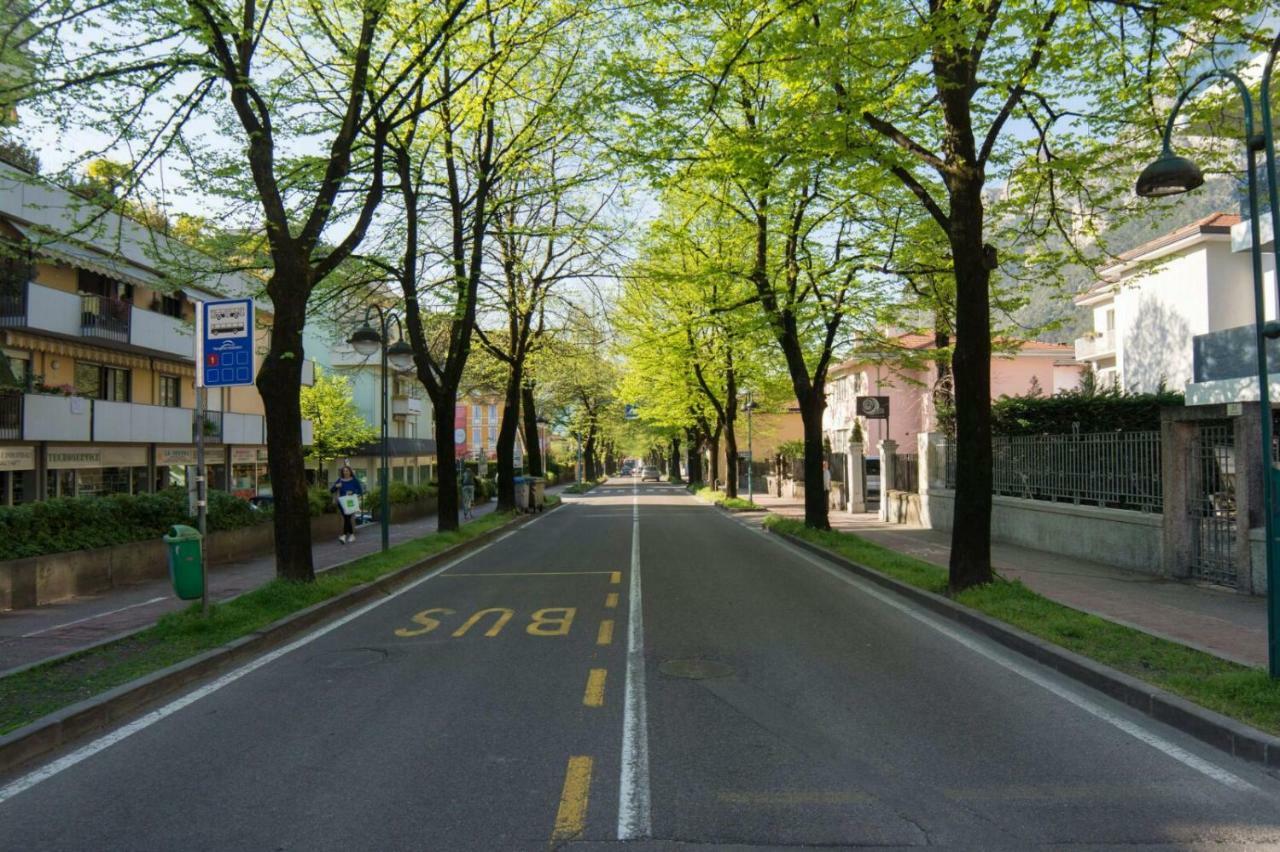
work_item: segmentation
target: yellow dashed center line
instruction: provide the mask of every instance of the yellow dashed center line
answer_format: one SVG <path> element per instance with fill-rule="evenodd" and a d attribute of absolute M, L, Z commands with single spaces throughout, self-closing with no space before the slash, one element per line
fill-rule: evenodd
<path fill-rule="evenodd" d="M 569 759 L 561 798 L 551 839 L 557 841 L 572 839 L 580 835 L 585 828 L 593 761 L 590 756 L 571 756 Z"/>
<path fill-rule="evenodd" d="M 597 640 L 597 645 L 607 645 L 611 644 L 613 636 L 614 621 L 611 619 L 606 619 L 601 622 L 598 633 Z"/>
<path fill-rule="evenodd" d="M 607 674 L 607 670 L 602 668 L 594 668 L 590 670 L 583 699 L 583 705 L 590 707 L 602 707 L 604 702 L 604 693 Z"/>
<path fill-rule="evenodd" d="M 617 608 L 619 597 L 618 593 L 609 593 L 606 598 L 605 607 L 611 609 Z"/>
<path fill-rule="evenodd" d="M 609 573 L 611 574 L 610 584 L 615 585 L 619 585 L 621 582 L 621 571 L 614 571 Z"/>

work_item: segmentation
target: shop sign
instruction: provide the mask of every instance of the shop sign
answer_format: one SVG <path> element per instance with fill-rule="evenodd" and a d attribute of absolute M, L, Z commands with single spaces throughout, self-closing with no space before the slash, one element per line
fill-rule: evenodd
<path fill-rule="evenodd" d="M 232 464 L 247 464 L 266 463 L 267 459 L 267 452 L 266 448 L 245 447 L 233 447 L 231 451 L 231 460 Z"/>
<path fill-rule="evenodd" d="M 49 447 L 47 458 L 49 469 L 86 469 L 112 467 L 146 466 L 146 447 Z"/>
<path fill-rule="evenodd" d="M 35 468 L 35 447 L 0 447 L 0 470 L 30 470 Z"/>
<path fill-rule="evenodd" d="M 156 447 L 156 466 L 194 466 L 196 462 L 196 452 L 194 448 L 188 447 Z"/>

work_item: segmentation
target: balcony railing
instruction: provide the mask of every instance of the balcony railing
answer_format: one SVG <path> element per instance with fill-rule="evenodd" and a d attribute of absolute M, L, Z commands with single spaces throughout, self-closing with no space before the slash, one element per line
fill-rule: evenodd
<path fill-rule="evenodd" d="M 1078 338 L 1075 342 L 1075 352 L 1077 360 L 1086 360 L 1099 358 L 1114 354 L 1116 350 L 1116 336 L 1114 330 L 1109 330 Z"/>
<path fill-rule="evenodd" d="M 22 438 L 23 408 L 23 394 L 20 389 L 0 388 L 0 439 L 16 440 Z"/>
<path fill-rule="evenodd" d="M 26 285 L 16 287 L 4 286 L 0 288 L 0 327 L 15 327 L 24 325 L 26 321 Z"/>
<path fill-rule="evenodd" d="M 123 300 L 95 295 L 81 295 L 81 332 L 86 336 L 100 337 L 129 343 L 130 313 L 131 305 Z"/>
<path fill-rule="evenodd" d="M 221 443 L 223 438 L 223 412 L 219 411 L 206 411 L 204 417 L 203 429 L 205 442 L 217 443 Z M 195 431 L 193 426 L 193 443 L 195 439 Z"/>

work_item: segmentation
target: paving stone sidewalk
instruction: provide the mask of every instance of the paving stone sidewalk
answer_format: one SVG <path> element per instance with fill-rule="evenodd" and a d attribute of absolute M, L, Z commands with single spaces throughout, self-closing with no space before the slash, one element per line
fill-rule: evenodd
<path fill-rule="evenodd" d="M 1029 588 L 1060 603 L 1247 665 L 1265 667 L 1267 663 L 1267 620 L 1265 599 L 1185 582 L 1159 578 L 1036 550 L 992 542 L 992 560 L 997 573 L 1007 578 L 1020 580 Z M 917 526 L 882 523 L 875 514 L 830 513 L 831 527 L 858 535 L 883 546 L 941 566 L 948 564 L 950 533 Z M 754 501 L 775 514 L 803 518 L 802 500 L 757 494 Z M 763 519 L 765 513 L 751 513 L 756 523 Z"/>
<path fill-rule="evenodd" d="M 190 604 L 174 597 L 168 580 L 156 580 L 37 608 L 0 612 L 0 674 L 46 659 L 75 651 L 153 624 L 165 613 L 186 608 Z M 209 572 L 210 599 L 214 601 L 225 601 L 263 584 L 276 576 L 273 554 L 258 558 L 215 566 Z M 336 538 L 314 542 L 313 557 L 317 571 L 327 570 L 380 549 L 380 532 L 378 524 L 368 524 L 358 528 L 355 542 L 344 546 Z M 435 515 L 390 526 L 390 540 L 393 545 L 434 532 L 438 528 Z M 474 508 L 476 518 L 494 511 L 495 501 Z M 550 487 L 547 493 L 559 493 L 566 485 Z"/>

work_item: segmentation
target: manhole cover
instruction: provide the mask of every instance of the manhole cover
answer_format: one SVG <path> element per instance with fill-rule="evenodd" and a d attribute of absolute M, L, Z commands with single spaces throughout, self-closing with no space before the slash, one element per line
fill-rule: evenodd
<path fill-rule="evenodd" d="M 388 654 L 385 650 L 366 648 L 356 648 L 354 649 L 346 649 L 325 653 L 317 656 L 316 660 L 321 667 L 331 669 L 351 669 L 374 665 L 387 659 Z"/>
<path fill-rule="evenodd" d="M 671 677 L 689 679 L 711 679 L 731 676 L 734 672 L 733 668 L 725 663 L 712 660 L 698 659 L 668 660 L 660 664 L 659 669 L 661 673 Z"/>

